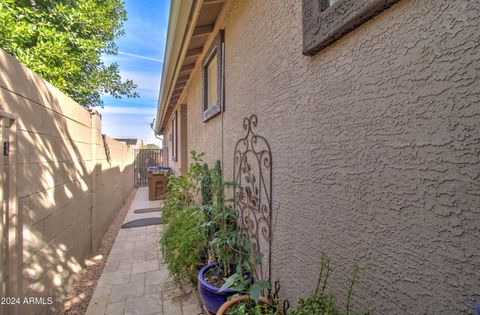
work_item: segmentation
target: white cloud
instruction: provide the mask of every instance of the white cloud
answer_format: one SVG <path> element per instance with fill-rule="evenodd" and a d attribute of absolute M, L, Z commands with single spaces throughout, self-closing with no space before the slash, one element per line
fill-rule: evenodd
<path fill-rule="evenodd" d="M 120 51 L 118 51 L 118 55 L 121 55 L 134 58 L 140 59 L 157 62 L 162 63 L 163 63 L 163 60 L 161 59 L 148 56 L 136 54 Z"/>

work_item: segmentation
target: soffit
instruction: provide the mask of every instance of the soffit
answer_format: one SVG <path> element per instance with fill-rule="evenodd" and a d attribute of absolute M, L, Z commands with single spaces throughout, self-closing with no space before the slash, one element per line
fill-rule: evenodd
<path fill-rule="evenodd" d="M 205 0 L 192 3 L 192 8 L 193 12 L 190 23 L 183 33 L 182 47 L 179 52 L 173 52 L 171 54 L 178 53 L 178 58 L 169 58 L 164 65 L 164 69 L 173 69 L 174 74 L 170 76 L 162 75 L 162 85 L 159 100 L 156 129 L 159 133 L 163 132 L 174 109 L 177 105 L 190 79 L 190 75 L 200 61 L 201 62 L 200 58 L 206 49 L 205 46 L 208 38 L 214 30 L 215 24 L 219 15 L 223 8 L 225 0 Z M 182 32 L 177 30 L 168 34 L 174 38 L 170 38 L 170 43 L 179 43 L 179 36 L 182 36 Z M 169 25 L 169 29 L 174 21 L 175 16 L 170 16 Z M 167 49 L 169 43 L 167 39 Z"/>

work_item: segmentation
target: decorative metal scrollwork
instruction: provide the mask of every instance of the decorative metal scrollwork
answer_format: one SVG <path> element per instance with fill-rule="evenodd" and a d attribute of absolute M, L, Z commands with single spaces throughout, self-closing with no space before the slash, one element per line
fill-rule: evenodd
<path fill-rule="evenodd" d="M 243 119 L 243 129 L 246 130 L 246 135 L 237 141 L 234 152 L 234 181 L 236 185 L 234 188 L 234 205 L 239 217 L 239 226 L 240 234 L 248 239 L 250 243 L 250 254 L 252 259 L 259 260 L 254 276 L 256 280 L 267 280 L 271 282 L 271 259 L 272 237 L 272 155 L 269 144 L 265 138 L 255 133 L 258 121 L 256 115 L 252 115 Z"/>

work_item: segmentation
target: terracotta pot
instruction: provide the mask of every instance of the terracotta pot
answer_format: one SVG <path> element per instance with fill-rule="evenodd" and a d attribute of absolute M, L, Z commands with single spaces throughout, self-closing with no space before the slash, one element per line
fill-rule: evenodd
<path fill-rule="evenodd" d="M 241 296 L 239 297 L 233 298 L 224 303 L 217 312 L 216 315 L 225 315 L 228 310 L 233 306 L 236 304 L 249 299 L 249 296 Z M 270 301 L 266 298 L 264 297 L 260 297 L 260 303 L 265 304 L 267 304 L 271 305 Z"/>

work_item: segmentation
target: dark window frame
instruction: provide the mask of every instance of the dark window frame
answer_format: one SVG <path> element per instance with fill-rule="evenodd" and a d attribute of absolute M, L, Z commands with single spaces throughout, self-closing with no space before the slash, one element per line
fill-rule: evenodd
<path fill-rule="evenodd" d="M 218 34 L 207 53 L 202 64 L 202 104 L 203 102 L 202 119 L 204 123 L 224 111 L 224 77 L 223 73 L 224 67 L 224 31 L 220 30 Z M 208 93 L 208 66 L 216 55 L 217 61 L 217 103 L 209 108 Z"/>
<path fill-rule="evenodd" d="M 303 54 L 311 56 L 323 49 L 388 8 L 400 0 L 338 0 L 330 6 L 328 0 L 303 0 Z"/>

